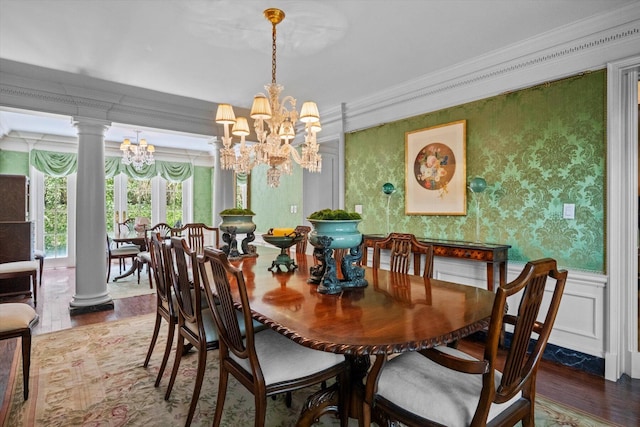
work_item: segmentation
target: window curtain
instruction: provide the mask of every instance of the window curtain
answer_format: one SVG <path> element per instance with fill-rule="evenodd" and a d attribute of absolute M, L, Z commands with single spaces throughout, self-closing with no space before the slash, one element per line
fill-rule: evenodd
<path fill-rule="evenodd" d="M 120 157 L 105 157 L 105 178 L 111 178 L 122 173 L 133 179 L 140 180 L 147 180 L 159 175 L 168 181 L 175 182 L 182 182 L 193 176 L 194 170 L 194 166 L 190 163 L 162 161 L 157 160 L 154 164 L 144 166 L 141 170 L 137 170 L 131 165 L 123 165 Z M 49 176 L 58 177 L 64 177 L 77 171 L 77 155 L 74 153 L 60 153 L 33 149 L 31 152 L 30 164 L 38 170 Z"/>
<path fill-rule="evenodd" d="M 30 164 L 39 171 L 47 175 L 58 178 L 67 176 L 76 172 L 77 170 L 77 155 L 73 153 L 61 153 L 38 150 L 32 150 L 30 158 Z"/>

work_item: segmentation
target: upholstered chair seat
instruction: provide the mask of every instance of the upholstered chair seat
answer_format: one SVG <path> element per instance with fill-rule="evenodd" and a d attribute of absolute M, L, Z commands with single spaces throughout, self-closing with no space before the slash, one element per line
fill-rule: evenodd
<path fill-rule="evenodd" d="M 17 261 L 2 263 L 0 263 L 0 279 L 12 279 L 22 277 L 29 277 L 32 285 L 34 306 L 37 305 L 37 291 L 38 283 L 37 285 L 39 266 L 39 262 L 35 260 L 31 260 L 29 261 Z"/>
<path fill-rule="evenodd" d="M 0 305 L 0 340 L 12 338 L 21 338 L 23 371 L 23 395 L 25 400 L 28 400 L 29 390 L 30 355 L 31 353 L 31 329 L 37 323 L 39 318 L 35 310 L 29 305 L 22 303 L 6 303 Z"/>
<path fill-rule="evenodd" d="M 409 352 L 389 360 L 381 373 L 378 384 L 378 396 L 383 398 L 423 418 L 452 427 L 470 425 L 476 410 L 482 390 L 482 377 L 478 375 L 471 378 L 469 374 L 459 372 L 440 365 L 417 352 Z M 492 404 L 487 419 L 488 423 L 522 396 L 520 392 L 506 403 L 500 404 Z M 463 352 L 446 346 L 436 348 L 442 352 L 465 360 L 476 360 Z M 503 375 L 497 371 L 494 380 L 497 388 Z"/>
<path fill-rule="evenodd" d="M 344 362 L 344 355 L 314 350 L 296 343 L 283 335 L 267 328 L 255 336 L 254 343 L 257 357 L 264 377 L 265 385 L 268 386 L 279 383 L 284 383 L 316 374 Z M 252 372 L 251 363 L 248 358 L 240 358 L 231 352 L 229 356 L 248 372 Z"/>

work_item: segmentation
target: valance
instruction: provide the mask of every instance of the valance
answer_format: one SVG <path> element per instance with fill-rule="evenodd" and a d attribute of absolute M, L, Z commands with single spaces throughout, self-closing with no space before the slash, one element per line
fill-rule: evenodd
<path fill-rule="evenodd" d="M 77 172 L 77 155 L 74 153 L 62 153 L 39 150 L 31 150 L 30 164 L 38 170 L 50 176 L 58 178 L 67 176 L 76 172 Z"/>
<path fill-rule="evenodd" d="M 122 173 L 133 179 L 140 180 L 145 180 L 150 179 L 158 175 L 167 180 L 173 182 L 181 182 L 186 180 L 193 176 L 194 170 L 193 164 L 181 162 L 173 162 L 156 160 L 154 164 L 143 166 L 142 170 L 136 170 L 133 166 L 122 164 L 120 157 L 105 157 L 105 178 L 111 178 Z M 31 152 L 30 164 L 35 168 L 45 174 L 55 177 L 63 177 L 71 174 L 77 172 L 77 154 L 73 153 L 60 153 L 33 149 Z"/>

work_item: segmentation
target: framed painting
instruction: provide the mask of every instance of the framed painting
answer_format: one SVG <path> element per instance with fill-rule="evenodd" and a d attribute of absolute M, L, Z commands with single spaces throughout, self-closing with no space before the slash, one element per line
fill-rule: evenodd
<path fill-rule="evenodd" d="M 405 215 L 466 215 L 466 119 L 441 125 L 405 133 Z"/>

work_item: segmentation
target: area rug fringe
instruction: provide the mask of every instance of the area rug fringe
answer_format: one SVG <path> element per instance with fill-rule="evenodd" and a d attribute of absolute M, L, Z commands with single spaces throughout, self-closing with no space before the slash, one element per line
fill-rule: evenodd
<path fill-rule="evenodd" d="M 197 355 L 191 354 L 184 357 L 170 399 L 163 399 L 173 360 L 172 356 L 159 388 L 153 386 L 161 359 L 167 332 L 165 322 L 148 369 L 142 367 L 153 329 L 154 315 L 145 315 L 116 321 L 91 325 L 40 335 L 33 338 L 30 396 L 26 403 L 22 398 L 21 359 L 16 351 L 3 408 L 6 417 L 0 416 L 3 425 L 15 427 L 26 426 L 174 426 L 183 424 L 192 395 Z M 616 425 L 538 395 L 536 410 L 536 426 L 574 426 L 595 427 Z M 221 426 L 238 426 L 253 425 L 254 404 L 252 395 L 231 377 Z M 207 353 L 207 371 L 192 426 L 211 426 L 217 393 L 218 365 L 217 350 Z M 306 389 L 293 393 L 292 407 L 287 409 L 283 397 L 268 401 L 266 426 L 293 426 L 305 399 L 314 390 Z M 337 426 L 340 422 L 332 416 L 324 416 L 317 426 Z M 354 419 L 349 425 L 358 425 Z"/>

